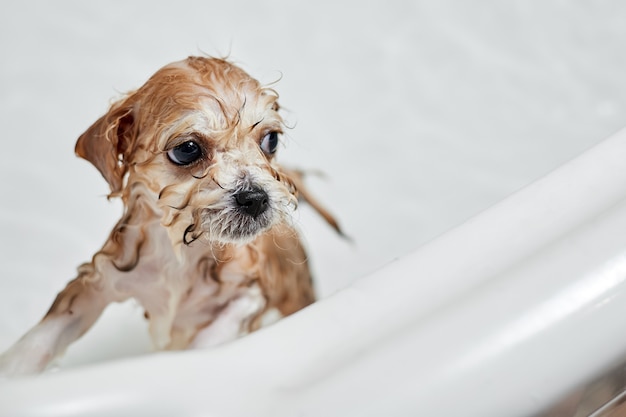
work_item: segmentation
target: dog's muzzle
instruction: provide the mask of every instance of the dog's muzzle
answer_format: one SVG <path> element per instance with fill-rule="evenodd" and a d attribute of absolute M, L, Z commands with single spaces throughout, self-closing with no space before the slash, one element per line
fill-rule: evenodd
<path fill-rule="evenodd" d="M 256 184 L 245 184 L 244 186 L 227 194 L 222 206 L 213 208 L 209 207 L 201 211 L 200 234 L 204 233 L 209 240 L 217 242 L 230 243 L 244 243 L 264 232 L 280 219 L 280 211 L 276 209 L 276 201 L 272 199 L 271 193 Z"/>

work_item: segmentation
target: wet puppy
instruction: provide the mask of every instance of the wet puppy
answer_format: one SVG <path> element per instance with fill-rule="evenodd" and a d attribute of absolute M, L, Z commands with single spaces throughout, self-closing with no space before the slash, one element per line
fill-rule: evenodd
<path fill-rule="evenodd" d="M 124 213 L 100 251 L 78 269 L 78 276 L 59 294 L 45 317 L 0 358 L 0 375 L 16 375 L 40 372 L 71 343 L 87 331 L 109 303 L 134 298 L 145 308 L 152 340 L 157 349 L 180 349 L 221 344 L 260 327 L 268 316 L 279 317 L 288 315 L 312 303 L 315 298 L 305 252 L 290 221 L 291 212 L 296 208 L 298 190 L 337 229 L 335 221 L 305 192 L 298 172 L 282 170 L 274 159 L 283 128 L 275 91 L 264 87 L 239 68 L 222 59 L 191 57 L 162 68 L 139 89 L 116 103 L 77 140 L 76 152 L 95 166 L 109 183 L 112 197 L 120 197 L 124 204 Z"/>

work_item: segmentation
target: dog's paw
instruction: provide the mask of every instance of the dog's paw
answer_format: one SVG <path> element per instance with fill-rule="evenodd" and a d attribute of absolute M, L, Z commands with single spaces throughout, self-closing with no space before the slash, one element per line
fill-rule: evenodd
<path fill-rule="evenodd" d="M 42 351 L 40 348 L 32 347 L 26 349 L 18 343 L 6 352 L 0 355 L 0 382 L 8 380 L 15 377 L 30 375 L 39 373 L 43 371 L 50 360 L 50 353 Z"/>

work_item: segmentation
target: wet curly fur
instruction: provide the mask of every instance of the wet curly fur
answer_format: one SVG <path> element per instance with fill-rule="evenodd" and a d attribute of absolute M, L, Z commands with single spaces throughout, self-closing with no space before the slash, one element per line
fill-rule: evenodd
<path fill-rule="evenodd" d="M 274 316 L 286 316 L 312 303 L 315 298 L 305 252 L 290 219 L 300 196 L 309 201 L 335 229 L 339 230 L 332 216 L 317 203 L 303 186 L 301 172 L 283 169 L 275 160 L 276 141 L 284 128 L 275 91 L 262 85 L 238 67 L 223 59 L 190 57 L 160 69 L 140 88 L 118 101 L 77 140 L 76 153 L 93 164 L 108 182 L 112 198 L 120 197 L 124 204 L 124 213 L 103 246 L 89 262 L 79 267 L 78 274 L 57 297 L 45 317 L 0 358 L 0 375 L 16 375 L 40 372 L 73 341 L 86 332 L 109 303 L 134 298 L 145 308 L 151 337 L 157 350 L 210 346 L 226 342 L 260 327 L 271 311 Z"/>

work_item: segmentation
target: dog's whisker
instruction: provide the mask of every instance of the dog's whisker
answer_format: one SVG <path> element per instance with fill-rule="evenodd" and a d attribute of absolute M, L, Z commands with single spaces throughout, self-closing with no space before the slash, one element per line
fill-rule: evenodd
<path fill-rule="evenodd" d="M 200 175 L 192 174 L 192 176 L 194 179 L 201 180 L 207 177 L 210 173 L 211 168 L 210 166 L 206 166 L 202 171 L 202 172 Z"/>
<path fill-rule="evenodd" d="M 199 236 L 193 234 L 195 228 L 195 224 L 191 224 L 186 228 L 184 233 L 183 236 L 183 243 L 188 246 L 199 238 Z M 192 233 L 191 239 L 189 240 L 187 239 L 187 235 L 189 234 Z"/>
<path fill-rule="evenodd" d="M 205 171 L 205 172 L 198 176 L 197 176 L 194 174 L 192 174 L 192 176 L 194 179 L 201 180 L 205 178 L 208 174 L 209 173 Z"/>
<path fill-rule="evenodd" d="M 225 189 L 215 178 L 214 176 L 211 176 L 211 179 L 217 186 L 223 190 Z"/>
<path fill-rule="evenodd" d="M 249 132 L 252 132 L 259 124 L 263 122 L 264 119 L 262 119 L 258 121 L 254 123 L 253 123 L 249 130 Z"/>

